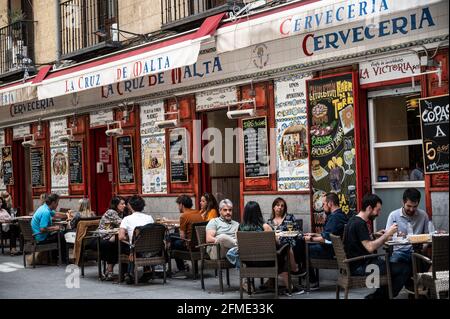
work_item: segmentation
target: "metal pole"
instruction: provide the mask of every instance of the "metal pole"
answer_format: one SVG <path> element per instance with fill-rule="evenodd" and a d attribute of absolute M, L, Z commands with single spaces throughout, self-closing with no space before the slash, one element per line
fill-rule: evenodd
<path fill-rule="evenodd" d="M 61 19 L 60 4 L 60 0 L 55 0 L 55 4 L 56 24 L 56 67 L 59 67 L 61 59 L 61 49 L 62 45 L 61 44 Z"/>

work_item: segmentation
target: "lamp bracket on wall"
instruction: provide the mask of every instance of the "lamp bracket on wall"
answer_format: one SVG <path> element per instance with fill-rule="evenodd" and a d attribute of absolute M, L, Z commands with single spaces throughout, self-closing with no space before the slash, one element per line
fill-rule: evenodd
<path fill-rule="evenodd" d="M 27 134 L 23 136 L 23 139 L 22 146 L 27 147 L 31 147 L 36 145 L 35 137 L 34 134 Z"/>
<path fill-rule="evenodd" d="M 73 141 L 74 137 L 73 136 L 73 129 L 71 128 L 66 128 L 66 134 L 62 135 L 61 134 L 58 138 L 58 141 L 63 142 L 68 142 Z"/>
<path fill-rule="evenodd" d="M 235 103 L 229 104 L 228 107 L 227 117 L 230 119 L 237 119 L 247 117 L 253 117 L 256 113 L 256 102 L 255 98 L 239 101 Z M 241 107 L 245 104 L 253 104 L 253 109 L 243 109 L 239 108 L 235 110 L 230 110 L 231 106 L 235 106 L 236 105 Z"/>
<path fill-rule="evenodd" d="M 126 101 L 119 103 L 118 106 L 122 113 L 122 120 L 123 122 L 127 122 L 129 118 L 129 114 L 133 112 L 135 103 L 133 102 Z M 131 109 L 129 109 L 129 106 L 131 106 Z"/>
<path fill-rule="evenodd" d="M 416 76 L 420 76 L 432 74 L 437 74 L 438 78 L 438 86 L 441 87 L 442 85 L 442 60 L 439 64 L 438 69 L 431 71 L 422 72 L 411 76 L 412 84 L 412 88 L 415 89 L 415 78 Z"/>
<path fill-rule="evenodd" d="M 167 112 L 163 114 L 163 116 L 164 120 L 158 121 L 155 124 L 158 128 L 163 129 L 168 128 L 172 128 L 177 127 L 180 122 L 179 106 L 178 101 L 176 96 L 175 97 L 176 105 L 175 103 L 176 108 L 176 111 Z M 176 113 L 177 117 L 178 118 L 174 119 L 165 120 L 166 115 L 175 115 Z"/>
<path fill-rule="evenodd" d="M 107 129 L 104 133 L 108 136 L 119 136 L 123 135 L 123 130 L 121 126 L 121 121 L 115 121 L 111 122 L 108 122 L 107 125 Z M 112 128 L 110 127 L 112 126 L 116 126 L 118 127 Z"/>

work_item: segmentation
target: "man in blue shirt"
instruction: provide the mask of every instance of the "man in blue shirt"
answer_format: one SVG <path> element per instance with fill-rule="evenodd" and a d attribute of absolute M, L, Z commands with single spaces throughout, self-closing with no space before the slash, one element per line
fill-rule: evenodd
<path fill-rule="evenodd" d="M 62 259 L 66 262 L 65 249 L 65 242 L 64 238 L 59 231 L 61 227 L 52 225 L 52 219 L 54 216 L 63 218 L 67 216 L 64 214 L 57 214 L 55 211 L 58 206 L 59 202 L 59 194 L 50 194 L 46 199 L 45 203 L 37 209 L 33 216 L 31 223 L 33 234 L 37 242 L 41 243 L 46 242 L 58 242 L 58 236 L 60 236 L 60 241 L 61 245 L 60 250 L 62 255 Z"/>
<path fill-rule="evenodd" d="M 323 209 L 327 217 L 321 233 L 305 233 L 303 239 L 306 241 L 317 243 L 315 244 L 308 245 L 309 253 L 309 258 L 320 259 L 334 259 L 334 253 L 330 237 L 330 233 L 342 237 L 347 220 L 348 222 L 347 216 L 340 208 L 339 198 L 337 194 L 330 192 L 323 196 L 322 201 L 323 205 Z M 310 289 L 313 290 L 318 288 L 318 281 L 314 270 L 310 268 Z M 305 261 L 306 257 L 303 252 L 303 260 Z M 304 245 L 298 245 L 304 247 Z M 306 264 L 304 261 L 302 264 Z"/>

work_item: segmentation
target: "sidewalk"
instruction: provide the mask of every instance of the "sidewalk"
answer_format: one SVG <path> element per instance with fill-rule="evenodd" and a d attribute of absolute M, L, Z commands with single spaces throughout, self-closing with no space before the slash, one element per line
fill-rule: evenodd
<path fill-rule="evenodd" d="M 14 299 L 18 298 L 31 299 L 37 298 L 74 299 L 186 299 L 239 299 L 239 275 L 236 269 L 230 271 L 231 288 L 227 287 L 224 273 L 224 295 L 220 293 L 218 278 L 214 277 L 214 271 L 207 271 L 205 282 L 206 291 L 202 291 L 200 279 L 195 280 L 189 279 L 168 278 L 164 286 L 162 279 L 157 278 L 145 284 L 129 285 L 97 280 L 97 267 L 95 263 L 89 264 L 85 269 L 85 277 L 79 279 L 79 288 L 67 288 L 66 281 L 73 286 L 75 280 L 71 280 L 71 266 L 66 274 L 66 266 L 43 266 L 39 265 L 34 268 L 23 269 L 22 256 L 0 255 L 0 299 Z M 280 296 L 281 299 L 335 299 L 335 282 L 331 279 L 335 276 L 332 271 L 322 271 L 320 289 L 307 294 L 287 296 Z M 350 290 L 349 299 L 361 299 L 371 291 L 367 289 Z M 265 298 L 273 299 L 273 292 L 266 292 L 250 296 L 244 295 L 244 299 L 256 300 Z M 258 289 L 259 279 L 254 281 Z M 406 295 L 402 294 L 399 298 L 404 299 Z"/>

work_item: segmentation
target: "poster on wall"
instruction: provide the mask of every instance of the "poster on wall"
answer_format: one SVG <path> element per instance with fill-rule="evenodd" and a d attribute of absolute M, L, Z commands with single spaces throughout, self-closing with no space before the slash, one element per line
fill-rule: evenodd
<path fill-rule="evenodd" d="M 133 151 L 132 136 L 121 136 L 117 138 L 117 152 L 118 162 L 119 184 L 132 184 L 135 182 L 134 169 L 134 158 Z"/>
<path fill-rule="evenodd" d="M 311 201 L 315 231 L 319 231 L 324 222 L 324 217 L 321 197 L 328 192 L 335 192 L 339 197 L 342 210 L 347 213 L 351 210 L 356 210 L 356 182 L 354 125 L 355 121 L 354 111 L 355 109 L 353 87 L 353 74 L 345 74 L 336 76 L 311 80 L 307 81 L 308 103 L 308 115 L 310 143 Z"/>
<path fill-rule="evenodd" d="M 188 163 L 189 159 L 187 149 L 187 132 L 186 128 L 177 128 L 171 130 L 169 134 L 169 143 L 170 147 L 169 151 L 170 155 L 170 172 L 171 182 L 174 183 L 189 182 Z"/>
<path fill-rule="evenodd" d="M 67 142 L 63 142 L 59 140 L 59 137 L 66 134 L 67 124 L 67 120 L 64 118 L 50 121 L 49 125 L 50 139 L 50 145 L 51 161 L 50 165 L 51 183 L 51 191 L 60 195 L 69 195 L 69 173 L 68 150 Z"/>
<path fill-rule="evenodd" d="M 449 94 L 441 96 L 420 99 L 420 113 L 422 134 L 425 172 L 427 174 L 442 173 L 449 172 Z"/>
<path fill-rule="evenodd" d="M 34 147 L 30 149 L 31 178 L 31 182 L 32 188 L 36 188 L 45 187 L 45 164 L 44 157 L 45 153 L 44 151 L 44 147 Z"/>
<path fill-rule="evenodd" d="M 243 146 L 244 150 L 244 168 L 245 178 L 260 178 L 269 177 L 269 161 L 268 156 L 267 133 L 267 121 L 266 117 L 258 117 L 256 118 L 246 119 L 242 120 L 244 140 Z"/>
<path fill-rule="evenodd" d="M 12 154 L 12 150 L 11 146 L 5 146 L 1 148 L 1 154 L 2 160 L 1 173 L 4 185 L 8 186 L 9 185 L 14 185 L 13 168 Z"/>
<path fill-rule="evenodd" d="M 68 148 L 69 168 L 69 178 L 70 184 L 83 184 L 83 143 L 80 141 L 71 141 Z"/>
<path fill-rule="evenodd" d="M 277 182 L 279 191 L 309 191 L 309 172 L 307 122 L 306 99 L 306 80 L 311 78 L 311 74 L 301 74 L 292 76 L 286 77 L 275 80 L 275 115 L 277 143 L 276 147 L 277 153 Z"/>
<path fill-rule="evenodd" d="M 165 137 L 165 130 L 158 128 L 155 124 L 155 122 L 164 119 L 164 102 L 162 100 L 158 101 L 148 102 L 141 105 L 141 129 L 140 127 L 141 135 L 142 177 L 142 194 L 166 194 L 167 192 L 166 154 Z"/>

